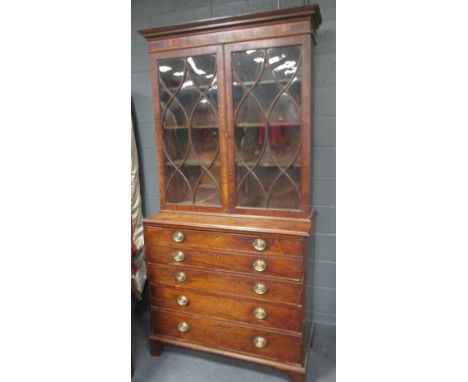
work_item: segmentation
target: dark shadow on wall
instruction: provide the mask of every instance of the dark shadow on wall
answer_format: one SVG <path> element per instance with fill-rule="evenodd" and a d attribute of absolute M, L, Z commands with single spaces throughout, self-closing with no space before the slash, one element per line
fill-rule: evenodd
<path fill-rule="evenodd" d="M 142 152 L 142 144 L 141 140 L 142 140 L 135 108 L 133 97 L 131 99 L 131 115 L 135 137 L 138 154 L 138 158 L 140 186 L 140 190 L 142 202 L 142 206 L 143 216 L 147 216 L 146 200 L 146 192 L 147 188 L 145 182 L 145 178 L 143 168 L 143 164 L 141 152 Z"/>

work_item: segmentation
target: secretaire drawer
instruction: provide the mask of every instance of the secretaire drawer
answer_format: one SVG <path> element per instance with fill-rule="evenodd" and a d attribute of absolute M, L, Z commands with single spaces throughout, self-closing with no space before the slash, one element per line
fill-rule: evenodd
<path fill-rule="evenodd" d="M 145 226 L 145 243 L 152 245 L 154 244 L 161 245 L 177 244 L 181 247 L 194 247 L 203 248 L 224 249 L 234 251 L 242 251 L 256 253 L 296 256 L 302 256 L 303 244 L 301 240 L 277 238 L 270 237 L 262 235 L 246 234 L 233 234 L 218 232 L 192 230 Z"/>
<path fill-rule="evenodd" d="M 250 254 L 231 253 L 214 250 L 191 249 L 181 248 L 174 246 L 158 246 L 148 245 L 145 249 L 146 258 L 148 262 L 158 263 L 178 266 L 182 267 L 187 266 L 200 268 L 224 270 L 228 271 L 248 273 L 259 275 L 282 277 L 301 280 L 303 270 L 302 259 L 288 258 L 280 258 Z"/>
<path fill-rule="evenodd" d="M 302 331 L 302 326 L 303 310 L 299 307 L 290 306 L 247 300 L 241 300 L 237 298 L 223 296 L 187 289 L 151 284 L 151 295 L 152 305 L 164 308 L 176 310 L 185 313 L 189 313 L 200 314 L 228 320 L 238 321 L 261 326 L 268 328 L 275 328 L 299 332 Z"/>
<path fill-rule="evenodd" d="M 227 322 L 206 317 L 196 316 L 165 311 L 153 308 L 152 315 L 152 328 L 154 333 L 169 337 L 213 347 L 253 354 L 262 357 L 294 363 L 302 363 L 302 337 L 298 335 L 290 335 L 279 333 L 265 329 L 246 327 Z"/>
<path fill-rule="evenodd" d="M 293 304 L 302 304 L 302 283 L 290 281 L 281 281 L 270 279 L 265 279 L 260 276 L 234 275 L 226 273 L 188 268 L 181 269 L 181 267 L 149 263 L 148 268 L 151 282 L 166 285 L 171 285 L 208 291 L 224 294 L 236 295 L 265 300 L 269 300 Z"/>

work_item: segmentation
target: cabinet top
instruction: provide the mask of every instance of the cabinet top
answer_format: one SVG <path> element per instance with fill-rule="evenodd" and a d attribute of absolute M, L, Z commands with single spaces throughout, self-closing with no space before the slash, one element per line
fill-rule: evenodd
<path fill-rule="evenodd" d="M 213 32 L 224 30 L 234 29 L 265 24 L 274 24 L 294 20 L 309 20 L 314 31 L 318 28 L 322 21 L 319 6 L 315 4 L 301 7 L 288 8 L 272 11 L 229 17 L 214 18 L 196 22 L 163 27 L 151 28 L 140 31 L 140 34 L 149 41 L 162 38 L 206 32 L 208 31 Z"/>
<path fill-rule="evenodd" d="M 219 231 L 234 233 L 247 232 L 268 234 L 282 236 L 292 236 L 300 238 L 309 237 L 311 230 L 314 229 L 317 213 L 314 209 L 311 209 L 308 218 L 303 219 L 283 218 L 260 216 L 249 216 L 218 214 L 196 213 L 177 211 L 172 212 L 168 211 L 161 211 L 152 215 L 151 217 L 143 219 L 144 224 L 148 226 L 160 226 L 178 228 L 184 228 L 200 230 Z"/>

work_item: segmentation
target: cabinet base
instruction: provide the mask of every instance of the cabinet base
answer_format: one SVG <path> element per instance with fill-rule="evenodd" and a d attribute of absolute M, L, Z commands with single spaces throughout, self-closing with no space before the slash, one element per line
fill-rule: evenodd
<path fill-rule="evenodd" d="M 162 344 L 159 342 L 152 339 L 150 339 L 150 354 L 155 357 L 160 357 L 163 351 Z"/>
<path fill-rule="evenodd" d="M 305 372 L 303 373 L 290 372 L 288 373 L 289 377 L 289 380 L 292 382 L 306 382 L 306 376 Z"/>
<path fill-rule="evenodd" d="M 245 354 L 232 352 L 227 350 L 219 349 L 208 347 L 194 343 L 184 341 L 170 337 L 166 337 L 162 335 L 158 335 L 152 334 L 150 337 L 150 350 L 152 356 L 158 357 L 163 353 L 162 344 L 168 344 L 219 355 L 227 356 L 233 358 L 272 367 L 289 375 L 289 380 L 292 382 L 305 382 L 310 352 L 312 344 L 314 329 L 313 323 L 308 328 L 307 332 L 308 334 L 305 344 L 303 365 L 296 365 L 270 360 L 260 358 Z"/>

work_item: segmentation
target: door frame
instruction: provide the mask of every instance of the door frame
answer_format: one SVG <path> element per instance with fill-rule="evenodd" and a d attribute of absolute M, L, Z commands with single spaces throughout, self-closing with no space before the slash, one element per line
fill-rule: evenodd
<path fill-rule="evenodd" d="M 312 169 L 310 154 L 312 143 L 312 126 L 311 122 L 312 112 L 312 90 L 311 77 L 312 65 L 311 60 L 312 40 L 310 34 L 293 36 L 259 40 L 251 40 L 224 45 L 224 57 L 226 88 L 226 103 L 228 162 L 229 200 L 229 211 L 236 214 L 251 215 L 260 215 L 286 217 L 307 218 L 309 214 L 311 189 Z M 302 45 L 302 60 L 301 67 L 302 73 L 301 96 L 301 143 L 301 183 L 300 187 L 301 201 L 301 208 L 296 210 L 266 208 L 237 207 L 236 204 L 235 157 L 234 118 L 232 86 L 233 81 L 231 68 L 232 64 L 231 55 L 234 52 L 252 49 L 262 49 L 290 45 Z"/>
<path fill-rule="evenodd" d="M 151 83 L 153 95 L 153 109 L 154 115 L 156 155 L 158 162 L 158 170 L 161 210 L 203 212 L 228 212 L 228 180 L 227 169 L 228 165 L 227 160 L 226 125 L 225 81 L 224 58 L 222 45 L 213 45 L 209 46 L 163 51 L 150 52 L 150 61 Z M 163 136 L 160 115 L 159 81 L 158 76 L 158 60 L 165 59 L 204 55 L 206 54 L 216 54 L 217 97 L 218 111 L 218 124 L 220 175 L 220 196 L 221 206 L 215 206 L 175 203 L 171 203 L 167 202 L 165 186 L 165 156 L 162 145 Z"/>

